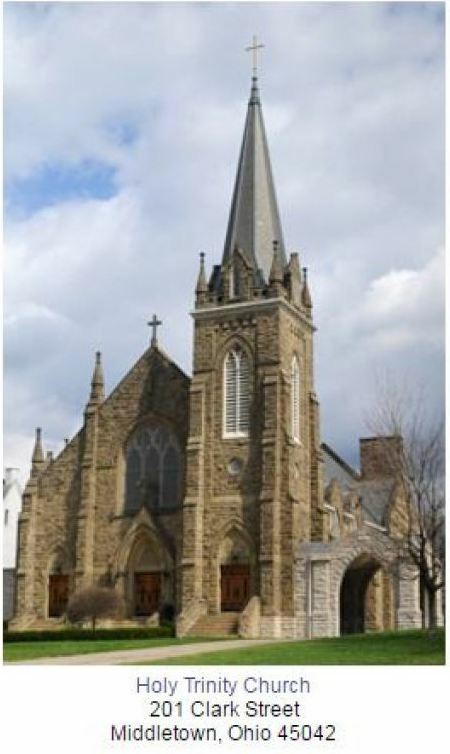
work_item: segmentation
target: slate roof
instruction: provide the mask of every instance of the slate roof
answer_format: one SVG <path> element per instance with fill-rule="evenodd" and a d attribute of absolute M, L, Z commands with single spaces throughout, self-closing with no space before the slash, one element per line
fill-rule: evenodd
<path fill-rule="evenodd" d="M 321 447 L 324 464 L 324 480 L 325 488 L 334 478 L 339 482 L 343 495 L 347 494 L 351 491 L 357 493 L 360 499 L 364 517 L 369 521 L 380 526 L 386 526 L 385 516 L 387 507 L 390 501 L 394 485 L 394 479 L 384 478 L 369 480 L 364 480 L 357 471 L 350 466 L 326 443 L 322 443 Z"/>
<path fill-rule="evenodd" d="M 337 480 L 345 491 L 355 488 L 355 481 L 360 479 L 359 473 L 349 465 L 326 443 L 322 443 L 321 446 L 324 465 L 324 481 L 326 486 L 330 483 L 333 478 Z"/>
<path fill-rule="evenodd" d="M 357 486 L 357 491 L 360 496 L 362 509 L 370 521 L 380 526 L 386 526 L 385 516 L 387 507 L 389 503 L 394 485 L 394 479 L 383 479 L 381 480 L 372 480 L 364 482 L 360 482 Z"/>
<path fill-rule="evenodd" d="M 223 255 L 222 264 L 227 263 L 237 246 L 242 251 L 251 265 L 262 272 L 267 284 L 273 257 L 273 241 L 278 240 L 282 261 L 286 265 L 286 256 L 266 136 L 258 87 L 257 78 L 253 76 L 252 85 L 232 201 Z"/>

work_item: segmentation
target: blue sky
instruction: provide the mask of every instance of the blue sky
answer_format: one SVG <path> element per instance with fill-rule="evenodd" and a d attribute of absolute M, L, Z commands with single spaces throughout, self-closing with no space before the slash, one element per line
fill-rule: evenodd
<path fill-rule="evenodd" d="M 390 373 L 396 381 L 425 386 L 430 413 L 443 411 L 444 318 L 443 263 L 444 223 L 444 42 L 443 3 L 324 3 L 102 3 L 6 4 L 4 30 L 5 156 L 5 465 L 19 466 L 27 473 L 35 426 L 43 426 L 46 447 L 56 452 L 80 424 L 96 350 L 103 350 L 108 391 L 112 389 L 148 344 L 147 320 L 155 310 L 163 320 L 161 345 L 189 373 L 191 369 L 191 323 L 188 313 L 192 305 L 199 251 L 207 252 L 207 266 L 220 262 L 250 83 L 250 61 L 244 50 L 255 32 L 264 42 L 260 74 L 263 107 L 286 245 L 309 267 L 317 331 L 315 372 L 322 416 L 322 437 L 351 462 L 357 462 L 357 437 L 367 433 L 364 416 L 373 399 L 375 375 Z"/>
<path fill-rule="evenodd" d="M 56 205 L 69 201 L 77 200 L 84 201 L 89 199 L 108 200 L 118 192 L 115 183 L 115 169 L 113 165 L 89 160 L 84 160 L 74 165 L 70 165 L 63 163 L 45 163 L 39 166 L 29 175 L 25 177 L 17 177 L 6 184 L 5 191 L 8 212 L 19 214 L 22 218 L 31 215 L 48 206 Z"/>

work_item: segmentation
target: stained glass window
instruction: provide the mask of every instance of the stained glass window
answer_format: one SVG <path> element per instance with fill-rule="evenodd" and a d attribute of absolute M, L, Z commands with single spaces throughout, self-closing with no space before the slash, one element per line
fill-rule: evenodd
<path fill-rule="evenodd" d="M 174 435 L 164 427 L 144 428 L 134 435 L 127 448 L 126 459 L 125 512 L 134 513 L 144 505 L 153 510 L 176 507 L 180 504 L 181 464 L 181 457 L 178 443 Z"/>

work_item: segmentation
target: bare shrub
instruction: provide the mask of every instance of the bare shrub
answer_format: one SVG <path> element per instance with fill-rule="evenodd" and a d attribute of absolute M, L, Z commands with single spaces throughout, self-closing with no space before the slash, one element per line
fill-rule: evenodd
<path fill-rule="evenodd" d="M 123 608 L 123 601 L 114 589 L 96 586 L 92 586 L 77 592 L 70 598 L 67 608 L 66 613 L 68 620 L 72 623 L 79 623 L 86 620 L 90 620 L 92 625 L 92 630 L 95 630 L 97 619 L 102 618 L 119 616 L 122 612 Z"/>

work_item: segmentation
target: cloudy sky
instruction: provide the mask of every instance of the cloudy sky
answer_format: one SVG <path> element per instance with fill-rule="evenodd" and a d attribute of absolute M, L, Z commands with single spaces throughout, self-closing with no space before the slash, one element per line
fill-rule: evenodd
<path fill-rule="evenodd" d="M 164 320 L 160 343 L 185 371 L 191 373 L 191 310 L 200 250 L 206 252 L 209 265 L 220 262 L 250 83 L 250 61 L 244 49 L 255 32 L 265 44 L 260 71 L 262 101 L 286 245 L 309 267 L 316 325 L 316 379 L 322 414 L 322 437 L 351 462 L 357 462 L 357 437 L 366 434 L 365 410 L 373 399 L 375 374 L 423 386 L 429 411 L 443 410 L 444 212 L 444 11 L 441 3 L 8 3 L 5 10 L 5 193 L 4 462 L 28 472 L 35 425 L 43 427 L 45 448 L 55 451 L 79 428 L 97 348 L 103 352 L 107 391 L 111 390 L 148 345 L 147 321 L 154 311 Z"/>

